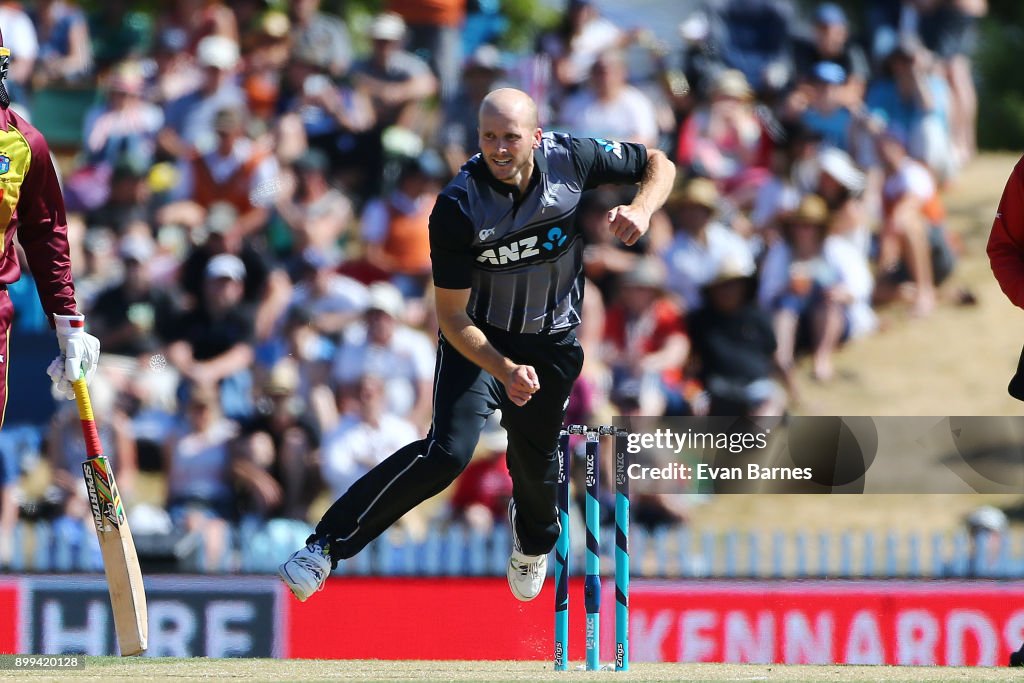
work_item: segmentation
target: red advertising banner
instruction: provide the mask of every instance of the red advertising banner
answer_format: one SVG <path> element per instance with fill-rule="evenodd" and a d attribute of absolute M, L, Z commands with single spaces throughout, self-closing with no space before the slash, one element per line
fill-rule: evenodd
<path fill-rule="evenodd" d="M 1024 642 L 1024 583 L 966 582 L 681 582 L 636 580 L 631 589 L 631 648 L 633 661 L 669 661 L 951 665 L 999 665 Z M 550 659 L 552 652 L 553 610 L 552 585 L 535 601 L 522 604 L 511 597 L 504 579 L 389 579 L 343 578 L 330 580 L 325 590 L 303 605 L 287 596 L 285 656 L 312 658 L 440 659 Z M 571 584 L 570 659 L 583 659 L 582 581 Z M 605 579 L 602 609 L 602 659 L 611 660 L 614 635 L 613 584 Z"/>
<path fill-rule="evenodd" d="M 16 580 L 7 581 L 0 579 L 0 654 L 14 654 L 19 652 L 19 637 L 18 628 L 21 621 L 19 598 L 20 593 L 18 584 Z"/>
<path fill-rule="evenodd" d="M 631 645 L 635 661 L 749 662 L 991 666 L 1005 664 L 1008 653 L 1024 644 L 1024 583 L 800 582 L 739 584 L 717 583 L 638 582 L 631 595 Z"/>

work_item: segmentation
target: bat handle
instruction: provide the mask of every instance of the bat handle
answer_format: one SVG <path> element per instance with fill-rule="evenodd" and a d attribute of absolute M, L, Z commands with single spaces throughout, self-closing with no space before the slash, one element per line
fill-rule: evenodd
<path fill-rule="evenodd" d="M 87 385 L 83 375 L 72 383 L 74 391 L 82 430 L 88 458 L 94 458 L 102 455 L 102 448 L 94 417 Z"/>

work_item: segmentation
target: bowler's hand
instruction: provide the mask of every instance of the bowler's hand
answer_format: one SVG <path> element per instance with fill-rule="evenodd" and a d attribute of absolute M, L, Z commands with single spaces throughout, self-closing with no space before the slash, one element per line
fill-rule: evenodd
<path fill-rule="evenodd" d="M 648 231 L 651 214 L 633 205 L 620 205 L 611 209 L 608 214 L 609 230 L 627 246 L 632 246 Z"/>
<path fill-rule="evenodd" d="M 516 365 L 510 371 L 503 382 L 508 396 L 515 405 L 522 406 L 526 404 L 535 392 L 539 390 L 540 384 L 536 371 L 531 365 Z"/>

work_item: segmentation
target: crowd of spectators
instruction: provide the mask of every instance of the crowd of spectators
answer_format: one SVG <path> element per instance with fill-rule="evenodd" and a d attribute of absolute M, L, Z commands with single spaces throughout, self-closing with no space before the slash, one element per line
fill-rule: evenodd
<path fill-rule="evenodd" d="M 386 0 L 379 16 L 351 18 L 325 13 L 317 0 L 294 0 L 276 9 L 256 0 L 181 0 L 147 15 L 126 2 L 107 2 L 88 15 L 71 0 L 38 0 L 27 7 L 0 1 L 0 26 L 13 54 L 10 76 L 14 105 L 32 119 L 34 95 L 51 87 L 97 87 L 98 102 L 85 116 L 78 155 L 63 170 L 79 304 L 104 351 L 96 384 L 108 448 L 128 497 L 139 467 L 165 472 L 169 513 L 176 524 L 203 530 L 208 552 L 220 552 L 224 524 L 245 515 L 308 519 L 310 503 L 326 490 L 335 495 L 396 447 L 423 434 L 429 425 L 435 337 L 427 224 L 434 196 L 477 148 L 474 117 L 482 95 L 500 84 L 523 88 L 539 102 L 543 128 L 659 147 L 680 167 L 678 186 L 642 241 L 626 249 L 604 229 L 607 209 L 625 200 L 619 190 L 599 189 L 585 196 L 579 210 L 587 283 L 581 339 L 588 359 L 569 406 L 572 421 L 594 423 L 618 414 L 781 414 L 798 400 L 794 375 L 802 353 L 818 381 L 832 380 L 834 350 L 878 329 L 877 306 L 892 305 L 926 317 L 939 305 L 959 247 L 945 228 L 941 192 L 974 153 L 975 98 L 969 69 L 973 24 L 986 11 L 984 0 L 876 0 L 857 17 L 828 2 L 801 16 L 784 0 L 718 0 L 689 15 L 669 43 L 606 19 L 593 1 L 569 0 L 558 25 L 539 35 L 532 50 L 503 53 L 500 34 L 478 29 L 489 2 Z M 454 496 L 451 516 L 484 529 L 501 515 L 510 488 L 492 462 L 501 440 L 488 432 L 482 442 L 482 462 Z M 81 449 L 66 405 L 44 435 L 68 514 L 85 515 L 74 473 Z M 14 332 L 32 327 L 30 296 Z M 639 61 L 654 78 L 633 78 Z M 675 522 L 680 512 L 650 517 Z"/>

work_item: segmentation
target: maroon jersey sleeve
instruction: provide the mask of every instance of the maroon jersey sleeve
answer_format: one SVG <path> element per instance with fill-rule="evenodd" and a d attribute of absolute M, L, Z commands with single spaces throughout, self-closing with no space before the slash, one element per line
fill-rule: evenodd
<path fill-rule="evenodd" d="M 10 121 L 22 134 L 28 143 L 31 151 L 31 161 L 23 182 L 14 218 L 16 223 L 18 240 L 25 250 L 29 267 L 35 280 L 42 306 L 52 324 L 52 314 L 73 314 L 77 312 L 67 236 L 67 221 L 63 199 L 47 142 L 35 128 L 13 113 Z"/>
<path fill-rule="evenodd" d="M 1019 307 L 1024 307 L 1024 158 L 1018 162 L 1006 184 L 992 228 L 987 246 L 987 251 L 993 272 L 1003 291 L 1012 303 Z"/>

